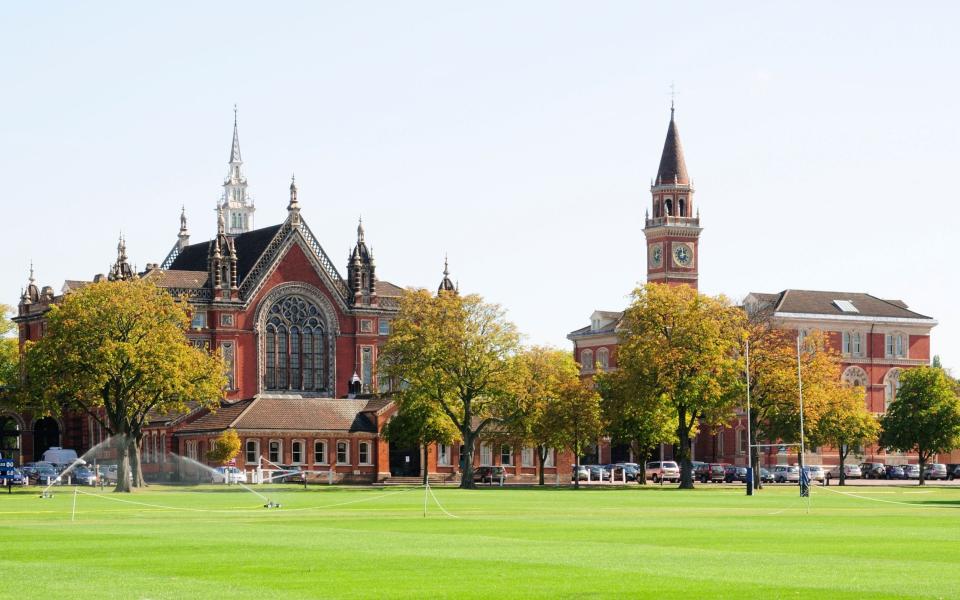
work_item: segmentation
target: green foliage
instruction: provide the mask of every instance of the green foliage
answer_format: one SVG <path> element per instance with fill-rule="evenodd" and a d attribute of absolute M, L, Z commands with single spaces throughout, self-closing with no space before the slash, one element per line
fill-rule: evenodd
<path fill-rule="evenodd" d="M 736 351 L 744 335 L 744 319 L 742 311 L 731 306 L 726 298 L 706 296 L 685 285 L 673 286 L 657 284 L 648 284 L 634 291 L 632 303 L 625 312 L 621 327 L 621 344 L 618 351 L 618 369 L 623 372 L 625 390 L 642 390 L 643 396 L 661 398 L 668 405 L 674 421 L 681 466 L 681 487 L 693 487 L 690 458 L 690 441 L 696 433 L 700 418 L 707 425 L 720 425 L 732 416 L 734 408 L 742 403 L 740 374 L 743 367 Z"/>
<path fill-rule="evenodd" d="M 207 453 L 207 459 L 211 462 L 223 465 L 227 463 L 236 457 L 240 451 L 241 447 L 241 440 L 235 429 L 227 429 L 215 440 L 213 446 Z"/>
<path fill-rule="evenodd" d="M 18 340 L 10 335 L 14 328 L 14 324 L 8 319 L 7 315 L 10 311 L 10 307 L 0 304 L 0 389 L 11 388 L 17 384 L 19 371 Z M 0 401 L 4 400 L 0 396 Z"/>
<path fill-rule="evenodd" d="M 811 442 L 815 445 L 830 445 L 838 450 L 840 462 L 840 482 L 842 486 L 845 482 L 844 463 L 852 448 L 875 442 L 880 432 L 879 420 L 867 409 L 864 399 L 864 388 L 848 386 L 841 383 L 837 387 L 836 392 L 823 409 L 810 434 Z"/>
<path fill-rule="evenodd" d="M 25 354 L 26 384 L 20 400 L 33 411 L 57 413 L 70 409 L 82 411 L 101 423 L 109 434 L 123 436 L 129 446 L 127 453 L 121 453 L 118 491 L 127 487 L 126 470 L 129 456 L 139 461 L 136 445 L 148 416 L 153 411 L 169 414 L 188 412 L 191 403 L 213 405 L 221 399 L 225 380 L 222 359 L 189 345 L 185 332 L 189 322 L 184 304 L 151 283 L 137 280 L 95 283 L 69 294 L 47 313 L 47 332 L 45 337 L 27 346 Z"/>
<path fill-rule="evenodd" d="M 960 403 L 953 383 L 943 370 L 932 367 L 923 366 L 907 370 L 900 375 L 900 388 L 887 411 L 881 418 L 881 443 L 888 448 L 903 452 L 916 451 L 921 467 L 920 483 L 923 484 L 923 467 L 934 454 L 948 452 L 960 445 Z"/>
<path fill-rule="evenodd" d="M 450 444 L 457 439 L 459 433 L 448 418 L 433 405 L 412 396 L 404 403 L 383 429 L 383 436 L 389 443 L 401 446 L 420 446 L 433 443 Z"/>
<path fill-rule="evenodd" d="M 444 415 L 459 432 L 467 456 L 461 486 L 472 487 L 472 459 L 476 437 L 494 423 L 501 423 L 517 416 L 518 408 L 515 394 L 517 373 L 512 368 L 512 358 L 519 349 L 519 335 L 514 325 L 506 320 L 504 312 L 499 306 L 486 303 L 477 295 L 462 296 L 452 293 L 443 293 L 433 296 L 425 290 L 407 290 L 401 298 L 398 316 L 392 321 L 391 334 L 380 353 L 378 368 L 381 376 L 402 384 L 393 396 L 401 413 L 407 406 L 426 405 L 430 412 Z"/>

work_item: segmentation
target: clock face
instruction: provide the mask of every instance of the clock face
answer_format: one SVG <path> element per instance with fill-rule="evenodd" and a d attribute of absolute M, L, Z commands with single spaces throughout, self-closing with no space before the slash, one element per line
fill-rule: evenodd
<path fill-rule="evenodd" d="M 655 244 L 650 246 L 649 252 L 651 267 L 658 267 L 662 265 L 663 253 L 663 249 L 662 244 Z"/>
<path fill-rule="evenodd" d="M 674 262 L 678 265 L 684 267 L 690 266 L 692 264 L 693 254 L 692 250 L 687 244 L 678 244 L 673 247 L 673 252 Z"/>

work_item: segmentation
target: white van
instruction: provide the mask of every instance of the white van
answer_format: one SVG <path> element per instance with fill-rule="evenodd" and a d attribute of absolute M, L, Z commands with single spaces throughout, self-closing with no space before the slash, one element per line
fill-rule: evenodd
<path fill-rule="evenodd" d="M 44 452 L 43 457 L 44 461 L 57 465 L 68 466 L 77 460 L 78 456 L 75 450 L 58 447 L 51 447 Z"/>

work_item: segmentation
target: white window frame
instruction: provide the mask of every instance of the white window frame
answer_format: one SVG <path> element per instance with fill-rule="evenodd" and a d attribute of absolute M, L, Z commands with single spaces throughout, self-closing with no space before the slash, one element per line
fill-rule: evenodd
<path fill-rule="evenodd" d="M 544 468 L 553 468 L 555 465 L 555 449 L 549 448 L 547 451 L 545 460 L 544 461 Z"/>
<path fill-rule="evenodd" d="M 888 370 L 884 377 L 884 402 L 885 400 L 884 411 L 888 410 L 893 401 L 895 401 L 897 393 L 900 388 L 900 378 L 902 375 L 902 369 L 894 367 Z"/>
<path fill-rule="evenodd" d="M 272 463 L 279 466 L 283 463 L 283 440 L 274 438 L 268 441 L 268 460 Z M 277 460 L 274 460 L 272 453 L 272 445 L 277 442 L 278 448 Z"/>
<path fill-rule="evenodd" d="M 736 430 L 737 440 L 737 449 L 736 451 L 738 455 L 742 455 L 745 453 L 746 443 L 746 429 L 741 428 Z"/>
<path fill-rule="evenodd" d="M 493 466 L 493 459 L 492 446 L 485 442 L 480 443 L 480 466 Z"/>
<path fill-rule="evenodd" d="M 260 449 L 260 440 L 256 438 L 247 438 L 244 442 L 244 459 L 246 465 L 259 465 Z M 254 459 L 250 461 L 250 451 L 249 446 L 252 442 L 253 446 L 253 455 Z"/>
<path fill-rule="evenodd" d="M 504 466 L 514 466 L 514 462 L 515 458 L 514 454 L 514 448 L 509 444 L 501 444 L 499 451 L 500 460 L 500 464 Z M 507 459 L 508 460 L 504 461 L 504 456 L 506 455 Z"/>
<path fill-rule="evenodd" d="M 521 467 L 534 467 L 536 463 L 536 457 L 535 459 L 536 450 L 531 447 L 523 447 L 521 454 Z"/>
<path fill-rule="evenodd" d="M 373 464 L 372 457 L 372 445 L 370 441 L 361 440 L 358 444 L 358 464 L 367 466 Z M 365 451 L 367 455 L 365 460 L 363 456 Z"/>
<path fill-rule="evenodd" d="M 437 462 L 438 466 L 451 466 L 451 446 L 444 444 L 438 444 L 437 449 L 438 447 Z"/>
<path fill-rule="evenodd" d="M 592 349 L 583 349 L 580 354 L 581 360 L 581 364 L 583 372 L 591 372 L 595 369 L 594 357 L 594 353 Z"/>
<path fill-rule="evenodd" d="M 306 444 L 304 439 L 296 439 L 291 441 L 291 464 L 299 465 L 306 464 Z M 299 445 L 300 449 L 300 460 L 296 460 L 296 453 L 295 448 Z"/>
<path fill-rule="evenodd" d="M 350 455 L 351 445 L 349 440 L 337 440 L 335 448 L 336 452 L 336 457 L 335 457 L 337 465 L 351 465 L 351 459 Z M 340 447 L 341 444 L 344 444 L 345 448 L 344 452 L 345 456 L 345 460 L 341 460 L 340 457 L 341 452 Z"/>
<path fill-rule="evenodd" d="M 596 360 L 599 365 L 599 369 L 606 371 L 609 367 L 609 351 L 606 347 L 602 347 L 596 351 Z"/>
<path fill-rule="evenodd" d="M 207 326 L 207 311 L 203 310 L 196 310 L 193 314 L 191 318 L 191 329 L 205 329 Z"/>
<path fill-rule="evenodd" d="M 328 444 L 326 440 L 314 440 L 313 456 L 314 464 L 324 465 L 328 465 L 329 461 Z M 322 460 L 318 461 L 317 458 L 317 448 L 322 446 Z"/>

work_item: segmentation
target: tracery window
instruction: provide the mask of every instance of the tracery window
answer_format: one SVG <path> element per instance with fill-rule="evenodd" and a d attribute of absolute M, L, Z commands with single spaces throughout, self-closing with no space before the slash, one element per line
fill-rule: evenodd
<path fill-rule="evenodd" d="M 326 388 L 325 350 L 326 344 L 326 331 L 321 311 L 317 305 L 300 296 L 287 296 L 277 301 L 268 310 L 264 332 L 265 368 L 265 388 L 272 390 L 287 390 L 320 391 Z"/>

